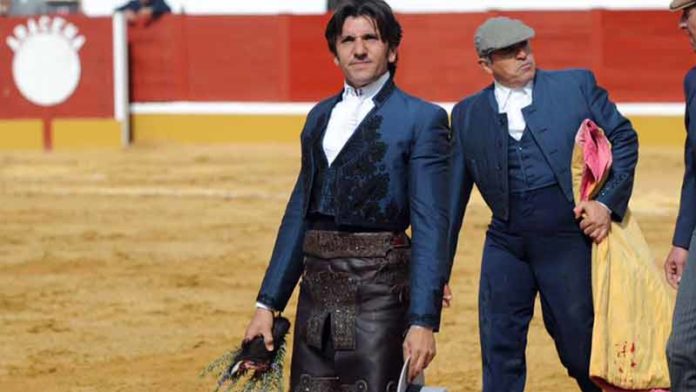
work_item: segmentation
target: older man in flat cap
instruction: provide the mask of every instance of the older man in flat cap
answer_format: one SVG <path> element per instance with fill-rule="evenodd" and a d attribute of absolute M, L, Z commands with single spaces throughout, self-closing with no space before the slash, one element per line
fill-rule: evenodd
<path fill-rule="evenodd" d="M 637 136 L 630 122 L 620 114 L 605 90 L 598 86 L 593 74 L 588 70 L 537 71 L 530 43 L 535 34 L 534 30 L 520 21 L 497 16 L 486 21 L 476 32 L 475 43 L 480 67 L 494 79 L 492 85 L 456 104 L 452 114 L 453 142 L 449 240 L 451 261 L 454 257 L 459 232 L 472 187 L 476 185 L 493 214 L 484 245 L 479 294 L 479 323 L 483 365 L 483 390 L 487 392 L 506 392 L 523 391 L 526 377 L 525 352 L 529 324 L 533 314 L 535 297 L 540 294 L 545 326 L 554 341 L 562 363 L 583 391 L 600 391 L 588 378 L 593 318 L 591 286 L 591 243 L 603 241 L 609 230 L 611 219 L 620 221 L 625 213 L 631 192 L 638 155 Z M 604 129 L 612 145 L 614 163 L 606 183 L 595 200 L 574 205 L 570 167 L 575 135 L 582 121 L 588 117 Z"/>
<path fill-rule="evenodd" d="M 696 114 L 696 66 L 687 73 L 684 82 L 686 106 L 685 122 L 687 133 L 685 148 L 685 171 L 682 188 L 679 212 L 672 242 L 673 246 L 665 262 L 665 270 L 668 280 L 673 287 L 678 288 L 678 292 L 674 314 L 672 334 L 668 343 L 667 352 L 672 387 L 672 391 L 696 391 L 696 252 L 689 252 L 696 244 L 696 185 L 696 122 L 692 121 Z M 696 52 L 696 0 L 673 0 L 670 5 L 670 10 L 682 12 L 679 26 L 688 36 L 692 49 Z"/>

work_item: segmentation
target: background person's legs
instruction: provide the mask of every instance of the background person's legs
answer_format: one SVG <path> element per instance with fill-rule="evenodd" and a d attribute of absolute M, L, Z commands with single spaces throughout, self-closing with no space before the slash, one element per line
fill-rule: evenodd
<path fill-rule="evenodd" d="M 696 391 L 696 231 L 690 243 L 690 250 L 687 263 L 680 282 L 674 311 L 672 332 L 667 347 L 667 353 L 671 384 L 671 390 L 677 392 Z"/>

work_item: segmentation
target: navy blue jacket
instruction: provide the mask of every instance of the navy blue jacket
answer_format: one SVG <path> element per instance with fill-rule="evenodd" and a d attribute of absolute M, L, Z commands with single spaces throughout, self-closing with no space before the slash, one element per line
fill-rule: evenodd
<path fill-rule="evenodd" d="M 684 81 L 684 86 L 686 102 L 685 125 L 687 132 L 687 136 L 685 146 L 685 172 L 682 186 L 681 197 L 679 212 L 672 244 L 685 249 L 689 249 L 691 237 L 696 225 L 696 122 L 689 121 L 692 117 L 696 118 L 696 67 L 690 70 L 687 74 Z"/>
<path fill-rule="evenodd" d="M 538 70 L 534 79 L 533 103 L 522 110 L 529 131 L 533 134 L 552 169 L 560 187 L 569 201 L 573 201 L 571 170 L 571 160 L 575 136 L 582 121 L 587 118 L 592 119 L 603 129 L 612 144 L 613 166 L 605 184 L 596 199 L 610 208 L 614 220 L 622 220 L 632 191 L 635 168 L 638 156 L 638 145 L 637 136 L 630 122 L 618 112 L 615 105 L 609 100 L 607 92 L 596 84 L 594 75 L 586 70 L 543 71 Z M 452 117 L 453 147 L 451 169 L 449 248 L 450 261 L 454 257 L 459 231 L 474 182 L 494 216 L 504 220 L 508 220 L 509 210 L 508 159 L 508 133 L 506 115 L 498 113 L 498 107 L 494 94 L 494 85 L 485 89 L 463 100 L 454 107 Z"/>
<path fill-rule="evenodd" d="M 409 323 L 438 328 L 445 273 L 448 267 L 447 252 L 447 231 L 449 131 L 446 112 L 442 108 L 405 94 L 390 79 L 373 99 L 375 107 L 364 119 L 332 164 L 338 168 L 335 193 L 336 224 L 388 231 L 403 231 L 410 225 L 412 230 L 411 295 Z M 311 192 L 317 170 L 316 143 L 321 143 L 332 109 L 341 98 L 340 94 L 318 103 L 309 113 L 301 136 L 302 152 L 302 164 L 298 179 L 290 198 L 279 230 L 270 263 L 265 275 L 257 300 L 277 310 L 283 310 L 303 271 L 302 247 Z"/>
<path fill-rule="evenodd" d="M 159 16 L 164 13 L 170 13 L 171 9 L 164 0 L 153 0 L 147 5 L 143 6 L 142 2 L 138 0 L 132 0 L 122 6 L 117 8 L 117 11 L 121 11 L 130 10 L 136 12 L 138 12 L 141 8 L 148 7 L 152 8 L 153 12 L 153 16 Z"/>

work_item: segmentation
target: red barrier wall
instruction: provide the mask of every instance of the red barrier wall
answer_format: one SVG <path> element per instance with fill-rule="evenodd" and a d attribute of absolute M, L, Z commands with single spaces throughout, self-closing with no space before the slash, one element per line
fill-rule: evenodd
<path fill-rule="evenodd" d="M 132 100 L 136 102 L 171 101 L 314 101 L 340 90 L 342 77 L 334 64 L 323 37 L 324 26 L 329 16 L 282 16 L 167 16 L 145 28 L 130 28 Z M 538 31 L 533 45 L 539 66 L 546 69 L 586 67 L 594 70 L 601 84 L 609 90 L 614 100 L 624 102 L 666 102 L 683 100 L 681 83 L 684 74 L 694 63 L 686 37 L 677 28 L 678 15 L 661 11 L 610 11 L 597 10 L 565 12 L 506 12 L 505 15 L 523 19 Z M 455 101 L 487 85 L 491 79 L 477 67 L 473 43 L 474 31 L 486 18 L 500 13 L 463 13 L 459 14 L 405 14 L 398 16 L 404 28 L 404 40 L 401 48 L 397 81 L 405 90 L 433 101 Z"/>

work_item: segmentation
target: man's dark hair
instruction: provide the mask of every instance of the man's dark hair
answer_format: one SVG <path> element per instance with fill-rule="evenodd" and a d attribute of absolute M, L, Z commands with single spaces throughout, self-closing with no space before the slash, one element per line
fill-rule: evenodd
<path fill-rule="evenodd" d="M 335 56 L 337 55 L 336 44 L 337 39 L 341 35 L 344 23 L 350 17 L 366 17 L 374 21 L 379 32 L 381 40 L 386 43 L 391 50 L 396 50 L 400 44 L 402 37 L 402 30 L 400 24 L 396 19 L 390 6 L 384 0 L 342 0 L 337 5 L 334 14 L 326 26 L 325 35 L 330 50 Z M 388 69 L 393 76 L 396 71 L 396 59 L 394 63 L 389 63 Z"/>

